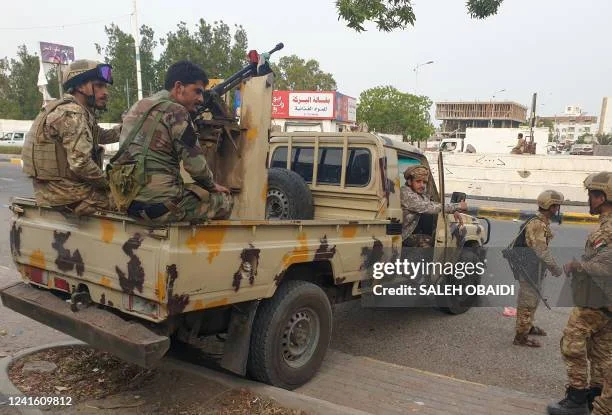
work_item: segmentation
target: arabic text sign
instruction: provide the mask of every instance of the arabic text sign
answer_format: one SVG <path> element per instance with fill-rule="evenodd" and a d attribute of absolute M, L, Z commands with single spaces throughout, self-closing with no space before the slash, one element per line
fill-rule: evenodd
<path fill-rule="evenodd" d="M 289 117 L 296 117 L 321 118 L 334 119 L 334 102 L 335 94 L 332 92 L 289 92 Z"/>
<path fill-rule="evenodd" d="M 45 42 L 40 42 L 40 48 L 42 61 L 47 63 L 62 64 L 69 64 L 75 60 L 74 49 L 73 47 Z"/>

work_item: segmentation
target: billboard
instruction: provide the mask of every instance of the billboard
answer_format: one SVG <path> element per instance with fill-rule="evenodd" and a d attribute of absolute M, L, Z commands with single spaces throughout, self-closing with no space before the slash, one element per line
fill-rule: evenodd
<path fill-rule="evenodd" d="M 336 119 L 337 121 L 353 123 L 356 122 L 356 99 L 337 92 L 336 95 Z"/>
<path fill-rule="evenodd" d="M 67 65 L 75 60 L 74 47 L 45 42 L 39 42 L 40 44 L 41 59 L 43 63 L 62 64 Z"/>
<path fill-rule="evenodd" d="M 272 118 L 291 118 L 314 119 L 335 119 L 335 92 L 307 91 L 302 91 L 298 92 L 292 91 L 273 91 L 272 106 Z"/>

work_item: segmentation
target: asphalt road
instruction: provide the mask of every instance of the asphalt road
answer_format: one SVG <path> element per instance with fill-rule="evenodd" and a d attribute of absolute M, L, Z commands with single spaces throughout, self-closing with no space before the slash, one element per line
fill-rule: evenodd
<path fill-rule="evenodd" d="M 377 309 L 363 308 L 359 300 L 336 306 L 334 332 L 331 347 L 353 355 L 362 355 L 385 361 L 477 382 L 510 388 L 549 397 L 561 396 L 564 389 L 565 373 L 559 350 L 559 340 L 569 313 L 570 308 L 554 307 L 551 312 L 540 305 L 536 319 L 538 325 L 549 331 L 549 336 L 541 339 L 545 347 L 539 349 L 512 346 L 515 318 L 502 316 L 503 306 L 474 308 L 462 315 L 450 316 L 433 309 Z M 32 187 L 15 164 L 0 163 L 0 231 L 5 237 L 0 239 L 0 286 L 18 279 L 11 259 L 8 238 L 10 212 L 6 207 L 12 195 L 32 195 Z M 35 322 L 4 308 L 0 308 L 0 352 L 5 354 L 35 345 L 67 339 L 65 335 Z M 553 229 L 555 236 L 552 243 L 556 255 L 564 262 L 581 253 L 587 233 L 594 226 L 554 224 Z M 500 247 L 505 247 L 514 236 L 519 226 L 518 222 L 492 221 L 489 263 L 490 272 L 499 274 L 507 271 L 507 266 L 495 256 Z M 566 280 L 549 278 L 545 287 L 545 295 L 556 299 Z M 506 203 L 502 207 L 513 207 Z"/>

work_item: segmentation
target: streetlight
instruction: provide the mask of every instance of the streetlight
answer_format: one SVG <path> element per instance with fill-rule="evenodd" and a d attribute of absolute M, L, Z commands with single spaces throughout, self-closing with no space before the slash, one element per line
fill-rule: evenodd
<path fill-rule="evenodd" d="M 492 96 L 490 100 L 491 114 L 490 124 L 490 128 L 493 128 L 493 119 L 494 115 L 493 106 L 493 101 L 495 98 L 496 94 L 507 91 L 505 89 L 501 89 L 501 90 L 496 91 Z"/>
<path fill-rule="evenodd" d="M 435 62 L 432 60 L 430 61 L 416 65 L 414 69 L 413 70 L 415 73 L 415 94 L 418 95 L 418 71 L 419 67 L 431 64 L 432 64 Z"/>

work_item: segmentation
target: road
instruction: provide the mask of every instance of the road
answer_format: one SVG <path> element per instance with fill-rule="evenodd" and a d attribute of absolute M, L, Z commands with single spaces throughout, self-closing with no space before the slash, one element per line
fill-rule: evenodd
<path fill-rule="evenodd" d="M 354 355 L 361 355 L 389 362 L 481 383 L 504 387 L 550 397 L 560 397 L 564 389 L 564 368 L 559 352 L 559 340 L 569 313 L 569 308 L 555 307 L 550 312 L 541 305 L 537 314 L 537 324 L 549 331 L 549 336 L 542 339 L 544 346 L 540 349 L 512 346 L 515 318 L 502 316 L 503 307 L 474 308 L 460 316 L 448 316 L 434 309 L 371 309 L 362 307 L 358 300 L 336 306 L 332 348 Z M 10 211 L 6 207 L 12 195 L 32 195 L 31 185 L 16 165 L 0 162 L 0 231 L 5 237 L 0 240 L 0 286 L 18 279 L 10 254 L 8 236 Z M 0 353 L 7 354 L 30 346 L 68 339 L 65 335 L 3 308 L 0 311 L 0 334 L 6 329 L 6 335 L 0 335 Z M 555 254 L 565 261 L 581 253 L 587 233 L 594 226 L 553 224 Z M 506 246 L 518 230 L 519 222 L 492 221 L 490 252 L 500 252 L 498 248 Z M 545 288 L 547 296 L 555 297 L 566 280 L 549 278 Z M 502 272 L 495 267 L 508 267 L 493 258 L 489 263 L 490 272 Z"/>

